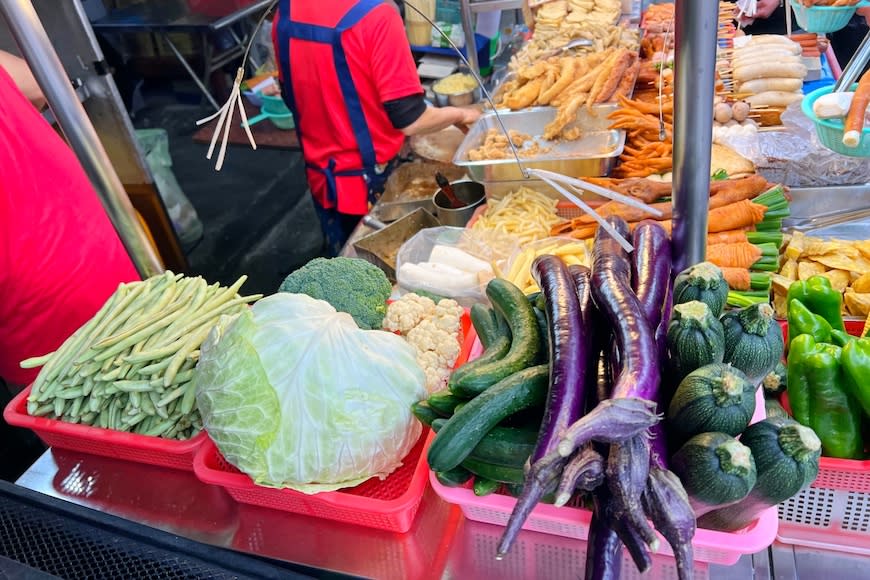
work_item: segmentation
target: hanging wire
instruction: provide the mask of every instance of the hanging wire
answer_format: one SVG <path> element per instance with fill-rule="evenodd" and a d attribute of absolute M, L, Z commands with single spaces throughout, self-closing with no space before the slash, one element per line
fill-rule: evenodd
<path fill-rule="evenodd" d="M 233 109 L 238 108 L 244 130 L 252 149 L 256 150 L 257 146 L 250 128 L 241 93 L 240 86 L 244 77 L 246 64 L 253 44 L 264 22 L 277 6 L 279 0 L 273 0 L 272 4 L 264 11 L 252 33 L 247 45 L 241 62 L 236 74 L 228 100 L 217 112 L 196 122 L 197 127 L 218 118 L 206 157 L 211 160 L 220 134 L 223 133 L 219 152 L 215 167 L 215 171 L 221 171 L 225 158 L 230 129 L 233 121 Z"/>

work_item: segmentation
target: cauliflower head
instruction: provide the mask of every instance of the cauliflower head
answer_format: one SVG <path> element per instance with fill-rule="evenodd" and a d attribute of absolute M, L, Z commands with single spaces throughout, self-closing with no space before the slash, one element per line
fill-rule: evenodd
<path fill-rule="evenodd" d="M 355 258 L 338 257 L 334 258 L 315 258 L 286 277 L 279 288 L 279 292 L 303 294 L 328 302 L 338 311 L 350 314 L 360 328 L 366 330 L 381 329 L 386 312 L 386 302 L 392 291 L 392 286 L 383 271 L 366 260 Z"/>

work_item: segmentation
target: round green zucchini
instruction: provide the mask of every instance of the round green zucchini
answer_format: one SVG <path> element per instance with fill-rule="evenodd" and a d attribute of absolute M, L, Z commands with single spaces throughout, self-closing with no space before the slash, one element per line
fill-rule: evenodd
<path fill-rule="evenodd" d="M 709 364 L 722 362 L 725 350 L 725 340 L 723 327 L 704 302 L 695 300 L 675 305 L 667 332 L 667 342 L 669 358 L 675 381 L 679 381 L 694 370 Z"/>
<path fill-rule="evenodd" d="M 729 364 L 715 363 L 700 368 L 692 372 L 681 381 L 670 403 L 667 413 L 669 430 L 684 440 L 701 433 L 715 431 L 734 436 L 738 435 L 748 426 L 756 407 L 755 387 L 740 370 Z"/>
<path fill-rule="evenodd" d="M 759 303 L 743 309 L 730 311 L 721 317 L 725 340 L 724 362 L 729 363 L 743 371 L 753 384 L 758 385 L 770 372 L 774 370 L 783 357 L 784 347 L 783 332 L 774 317 L 774 310 L 769 303 Z"/>

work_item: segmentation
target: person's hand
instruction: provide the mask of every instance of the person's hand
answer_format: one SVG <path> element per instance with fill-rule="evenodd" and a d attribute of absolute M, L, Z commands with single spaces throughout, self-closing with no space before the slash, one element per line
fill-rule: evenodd
<path fill-rule="evenodd" d="M 476 107 L 471 107 L 467 108 L 462 108 L 464 116 L 461 122 L 464 125 L 471 125 L 479 119 L 481 115 L 481 110 Z"/>
<path fill-rule="evenodd" d="M 743 26 L 747 26 L 752 24 L 759 19 L 767 19 L 779 6 L 782 0 L 757 0 L 756 5 L 756 13 L 752 16 L 743 15 L 739 19 L 739 23 Z"/>

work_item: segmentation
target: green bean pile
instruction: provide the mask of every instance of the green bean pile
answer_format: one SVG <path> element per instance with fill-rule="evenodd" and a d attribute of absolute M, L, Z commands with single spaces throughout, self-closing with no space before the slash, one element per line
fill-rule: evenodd
<path fill-rule="evenodd" d="M 237 293 L 247 276 L 227 288 L 215 284 L 209 285 L 200 277 L 188 277 L 168 272 L 143 281 L 121 284 L 95 316 L 66 340 L 56 352 L 23 361 L 22 368 L 42 367 L 28 398 L 27 408 L 28 414 L 116 430 L 172 439 L 189 439 L 202 429 L 202 422 L 195 403 L 194 375 L 200 346 L 221 316 L 237 314 L 262 295 L 242 297 Z"/>

